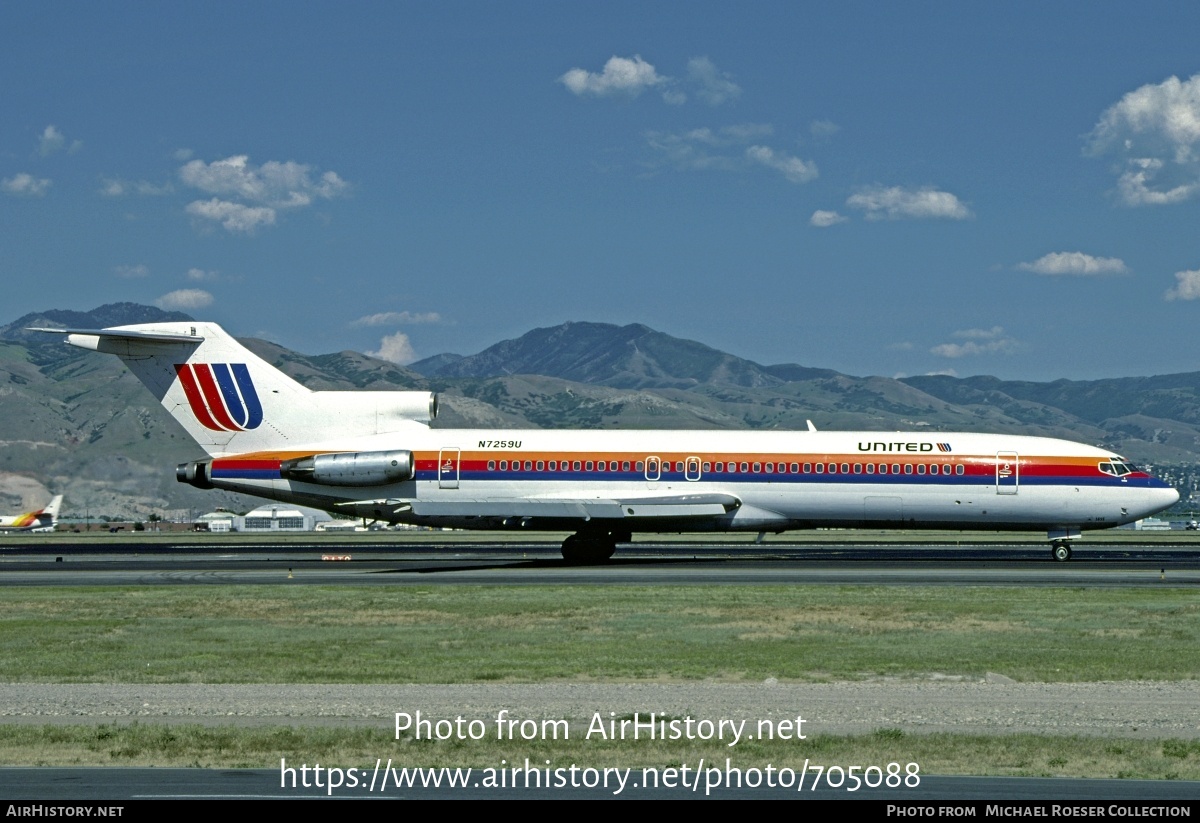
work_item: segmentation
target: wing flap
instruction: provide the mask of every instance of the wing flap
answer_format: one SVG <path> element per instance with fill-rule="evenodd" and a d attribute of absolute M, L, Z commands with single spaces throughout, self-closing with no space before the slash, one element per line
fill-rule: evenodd
<path fill-rule="evenodd" d="M 347 502 L 340 505 L 352 507 L 387 505 L 397 512 L 410 512 L 416 516 L 441 517 L 520 517 L 588 520 L 654 519 L 659 518 L 701 518 L 720 517 L 738 508 L 742 503 L 736 496 L 724 494 L 692 494 L 648 497 L 614 498 L 481 498 L 456 497 L 452 499 L 428 500 L 391 499 Z"/>

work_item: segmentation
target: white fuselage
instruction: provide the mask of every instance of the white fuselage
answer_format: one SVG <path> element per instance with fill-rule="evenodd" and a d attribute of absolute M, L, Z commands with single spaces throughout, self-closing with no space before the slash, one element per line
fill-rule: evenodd
<path fill-rule="evenodd" d="M 1134 521 L 1175 503 L 1175 490 L 1142 472 L 1107 473 L 1100 468 L 1121 459 L 1104 450 L 1068 441 L 1037 437 L 961 433 L 471 430 L 440 430 L 414 425 L 410 431 L 341 442 L 334 440 L 282 452 L 215 457 L 211 472 L 212 485 L 277 499 L 349 511 L 390 521 L 472 528 L 575 528 L 589 513 L 588 501 L 619 501 L 633 513 L 595 510 L 626 530 L 781 530 L 807 527 L 872 525 L 935 528 L 1079 530 L 1104 528 Z M 365 488 L 335 487 L 281 477 L 276 467 L 291 454 L 374 452 L 400 448 L 413 452 L 414 478 Z M 715 517 L 711 508 L 687 509 L 687 499 L 726 495 L 737 503 Z M 583 510 L 552 505 L 557 501 L 582 502 Z M 648 500 L 644 510 L 628 504 Z"/>

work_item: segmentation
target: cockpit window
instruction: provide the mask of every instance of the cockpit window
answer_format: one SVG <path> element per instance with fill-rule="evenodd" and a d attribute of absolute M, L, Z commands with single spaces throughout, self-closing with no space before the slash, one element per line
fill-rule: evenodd
<path fill-rule="evenodd" d="M 1123 477 L 1129 474 L 1139 471 L 1136 466 L 1122 460 L 1113 460 L 1109 462 L 1103 462 L 1099 464 L 1099 470 L 1103 473 L 1118 477 Z"/>

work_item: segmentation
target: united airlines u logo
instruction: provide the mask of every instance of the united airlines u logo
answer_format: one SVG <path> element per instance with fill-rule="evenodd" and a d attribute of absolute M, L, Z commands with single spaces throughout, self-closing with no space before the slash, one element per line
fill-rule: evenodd
<path fill-rule="evenodd" d="M 175 368 L 189 405 L 199 422 L 209 430 L 237 432 L 256 428 L 262 423 L 263 413 L 261 404 L 245 364 L 201 364 L 177 364 Z"/>

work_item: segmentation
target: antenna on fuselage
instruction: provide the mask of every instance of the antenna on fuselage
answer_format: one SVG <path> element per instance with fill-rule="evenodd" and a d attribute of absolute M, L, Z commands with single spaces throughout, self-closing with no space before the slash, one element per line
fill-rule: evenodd
<path fill-rule="evenodd" d="M 808 431 L 816 433 L 817 429 L 811 420 L 806 419 L 806 423 L 807 425 Z"/>

